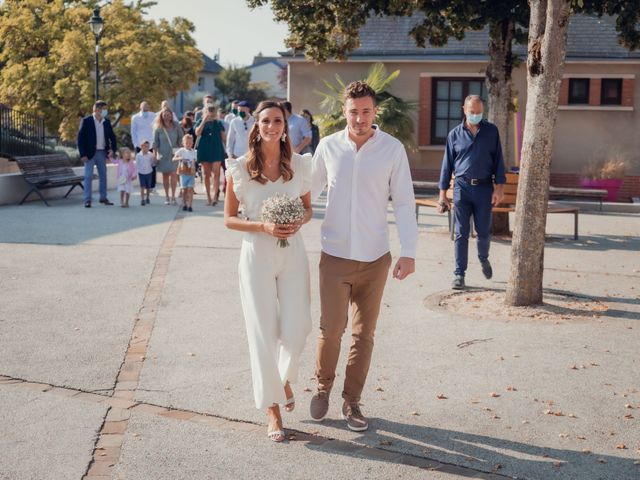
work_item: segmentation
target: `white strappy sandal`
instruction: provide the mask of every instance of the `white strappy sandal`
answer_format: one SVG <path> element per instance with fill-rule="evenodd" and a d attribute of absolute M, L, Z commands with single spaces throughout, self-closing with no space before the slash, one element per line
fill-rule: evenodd
<path fill-rule="evenodd" d="M 295 398 L 293 395 L 290 399 L 289 397 L 284 405 L 284 407 L 286 412 L 290 412 L 294 411 L 295 407 Z"/>
<path fill-rule="evenodd" d="M 267 433 L 268 438 L 274 442 L 278 443 L 282 442 L 286 439 L 286 435 L 284 430 L 276 430 Z"/>

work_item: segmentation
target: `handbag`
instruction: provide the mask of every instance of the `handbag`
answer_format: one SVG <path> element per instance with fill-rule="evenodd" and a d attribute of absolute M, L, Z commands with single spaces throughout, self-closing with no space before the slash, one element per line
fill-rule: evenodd
<path fill-rule="evenodd" d="M 168 134 L 167 130 L 164 127 L 162 128 L 164 132 L 169 144 L 172 149 L 172 154 L 175 155 L 179 149 L 178 147 L 174 147 Z"/>

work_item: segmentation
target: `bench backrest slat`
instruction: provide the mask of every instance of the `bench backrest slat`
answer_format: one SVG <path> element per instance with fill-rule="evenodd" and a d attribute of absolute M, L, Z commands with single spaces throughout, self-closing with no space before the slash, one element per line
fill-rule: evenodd
<path fill-rule="evenodd" d="M 75 176 L 69 160 L 67 156 L 63 154 L 55 154 L 51 155 L 42 155 L 19 157 L 15 159 L 26 180 L 31 183 L 40 182 L 46 180 L 53 180 L 57 178 L 61 178 Z"/>

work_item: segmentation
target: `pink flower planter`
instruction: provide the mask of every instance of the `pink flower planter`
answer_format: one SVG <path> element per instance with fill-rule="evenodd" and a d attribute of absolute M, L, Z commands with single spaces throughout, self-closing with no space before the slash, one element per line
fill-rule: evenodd
<path fill-rule="evenodd" d="M 607 196 L 602 200 L 606 201 L 613 202 L 617 201 L 618 193 L 619 189 L 623 182 L 623 179 L 582 179 L 581 184 L 582 187 L 596 189 L 604 189 L 608 191 Z"/>

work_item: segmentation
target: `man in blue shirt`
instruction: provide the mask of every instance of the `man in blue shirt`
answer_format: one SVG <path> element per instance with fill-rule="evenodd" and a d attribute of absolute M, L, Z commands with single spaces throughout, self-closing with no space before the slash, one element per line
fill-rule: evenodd
<path fill-rule="evenodd" d="M 448 134 L 439 183 L 440 190 L 438 211 L 442 213 L 452 207 L 445 193 L 449 187 L 452 174 L 455 174 L 453 198 L 454 206 L 454 225 L 455 277 L 452 284 L 452 289 L 465 289 L 465 274 L 468 262 L 468 242 L 470 230 L 470 217 L 473 216 L 477 237 L 477 249 L 484 276 L 488 279 L 492 277 L 492 268 L 488 259 L 491 233 L 491 219 L 492 207 L 501 202 L 504 196 L 505 169 L 498 129 L 494 124 L 482 119 L 484 107 L 482 99 L 476 95 L 469 95 L 465 100 L 463 108 L 464 116 L 463 122 Z"/>

